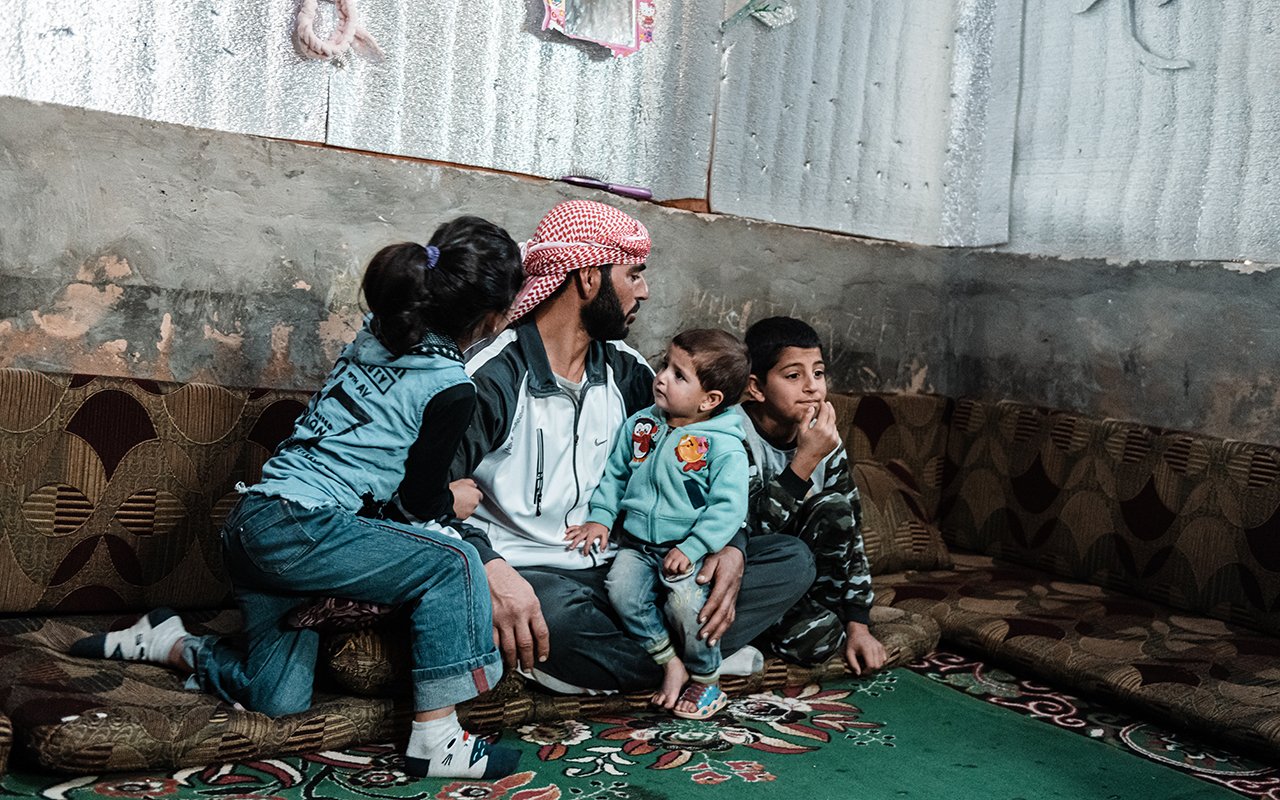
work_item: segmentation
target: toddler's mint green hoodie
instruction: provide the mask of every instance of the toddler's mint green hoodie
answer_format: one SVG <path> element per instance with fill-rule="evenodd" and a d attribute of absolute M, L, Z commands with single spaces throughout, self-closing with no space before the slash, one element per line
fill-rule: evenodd
<path fill-rule="evenodd" d="M 627 419 L 609 457 L 602 479 L 590 501 L 588 520 L 611 528 L 620 513 L 625 512 L 623 528 L 630 536 L 647 543 L 677 546 L 693 563 L 727 545 L 745 521 L 748 495 L 748 462 L 743 442 L 745 434 L 739 414 L 722 412 L 706 420 L 675 428 L 671 427 L 663 410 L 652 405 Z"/>

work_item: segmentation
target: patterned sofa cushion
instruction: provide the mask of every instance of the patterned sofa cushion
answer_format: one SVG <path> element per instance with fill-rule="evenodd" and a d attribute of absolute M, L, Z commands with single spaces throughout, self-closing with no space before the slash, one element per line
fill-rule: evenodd
<path fill-rule="evenodd" d="M 901 462 L 882 463 L 864 460 L 855 462 L 852 472 L 861 497 L 863 541 L 872 576 L 907 569 L 938 569 L 950 567 L 952 563 L 950 553 L 937 527 L 925 514 L 920 492 L 911 481 L 913 477 Z"/>
<path fill-rule="evenodd" d="M 0 369 L 0 612 L 141 612 L 161 604 L 181 608 L 214 608 L 230 605 L 229 589 L 223 573 L 217 527 L 235 500 L 234 483 L 256 481 L 263 464 L 308 399 L 305 393 L 230 389 L 198 384 L 177 385 L 117 378 L 49 375 L 21 369 Z"/>
<path fill-rule="evenodd" d="M 552 695 L 512 673 L 505 676 L 493 691 L 459 707 L 459 716 L 477 729 L 486 731 L 523 722 L 555 720 L 645 708 L 653 691 L 611 695 L 578 696 Z M 409 664 L 403 621 L 393 617 L 374 627 L 327 637 L 323 646 L 330 675 L 338 686 L 360 696 L 382 696 L 405 684 Z M 871 629 L 890 654 L 890 666 L 909 662 L 936 648 L 939 635 L 938 624 L 929 616 L 890 607 L 877 601 L 871 613 Z M 812 669 L 769 658 L 764 673 L 745 677 L 725 676 L 724 687 L 730 694 L 747 693 L 803 684 L 844 672 L 845 667 L 839 657 Z"/>
<path fill-rule="evenodd" d="M 1134 423 L 1100 420 L 1008 402 L 992 404 L 963 400 L 956 406 L 948 448 L 955 476 L 944 492 L 942 530 L 949 544 L 1072 578 L 1139 595 L 1173 607 L 1280 634 L 1280 448 L 1153 429 Z"/>
<path fill-rule="evenodd" d="M 944 396 L 912 394 L 876 394 L 850 395 L 833 393 L 829 397 L 837 413 L 837 425 L 852 460 L 897 461 L 905 466 L 921 496 L 925 519 L 936 522 L 945 474 L 948 431 L 953 402 Z"/>
<path fill-rule="evenodd" d="M 11 722 L 6 715 L 0 714 L 0 776 L 6 772 L 13 743 L 13 728 Z"/>
<path fill-rule="evenodd" d="M 1280 759 L 1280 639 L 1208 617 L 1181 614 L 1160 603 L 1085 583 L 1065 581 L 1028 567 L 996 563 L 988 556 L 956 554 L 954 570 L 888 575 L 877 584 L 878 601 L 932 616 L 940 622 L 944 638 L 1035 674 L 1051 682 L 1101 695 L 1188 728 L 1201 738 L 1256 753 L 1270 761 Z"/>
<path fill-rule="evenodd" d="M 234 760 L 246 760 L 312 752 L 393 737 L 407 728 L 408 707 L 397 709 L 392 700 L 319 695 L 308 712 L 274 719 L 258 713 L 236 710 L 207 694 L 183 690 L 182 679 L 170 669 L 146 664 L 80 659 L 65 654 L 71 642 L 89 633 L 132 623 L 132 616 L 120 620 L 109 617 L 69 617 L 46 621 L 32 617 L 0 619 L 0 709 L 13 720 L 17 745 L 43 769 L 74 773 L 189 767 Z M 237 611 L 183 614 L 189 629 L 198 634 L 236 630 L 240 624 Z"/>

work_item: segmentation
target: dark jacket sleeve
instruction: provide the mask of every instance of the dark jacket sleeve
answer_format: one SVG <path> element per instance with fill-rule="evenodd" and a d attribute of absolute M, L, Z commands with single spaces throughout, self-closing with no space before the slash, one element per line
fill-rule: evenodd
<path fill-rule="evenodd" d="M 509 434 L 513 415 L 518 402 L 518 393 L 527 376 L 514 354 L 505 352 L 486 363 L 472 374 L 476 395 L 474 413 L 454 456 L 450 472 L 450 481 L 470 477 L 486 456 L 501 446 Z M 463 538 L 476 548 L 482 561 L 486 563 L 500 556 L 492 547 L 486 532 L 475 526 L 458 521 L 453 526 L 462 533 Z"/>
<path fill-rule="evenodd" d="M 510 432 L 511 418 L 517 404 L 519 388 L 525 377 L 524 371 L 513 368 L 512 360 L 500 355 L 472 374 L 476 395 L 475 412 L 455 454 L 450 473 L 451 480 L 470 477 L 485 457 L 499 447 Z"/>
<path fill-rule="evenodd" d="M 487 536 L 482 530 L 454 517 L 453 496 L 448 487 L 451 471 L 461 444 L 471 427 L 477 405 L 477 392 L 472 384 L 463 384 L 443 391 L 432 399 L 424 412 L 423 434 L 414 445 L 406 461 L 405 477 L 397 494 L 384 510 L 387 518 L 403 523 L 430 520 L 452 527 L 476 548 L 483 562 L 499 557 L 492 549 Z"/>
<path fill-rule="evenodd" d="M 403 478 L 392 504 L 406 521 L 439 520 L 453 515 L 453 497 L 448 486 L 451 466 L 464 434 L 468 430 L 476 404 L 476 391 L 470 383 L 451 387 L 440 392 L 431 399 L 424 410 L 422 427 L 418 438 L 408 451 Z"/>

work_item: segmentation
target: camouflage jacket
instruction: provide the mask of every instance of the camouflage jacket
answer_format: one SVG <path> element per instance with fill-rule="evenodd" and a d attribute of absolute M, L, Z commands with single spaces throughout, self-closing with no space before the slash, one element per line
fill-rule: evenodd
<path fill-rule="evenodd" d="M 843 621 L 867 622 L 874 595 L 861 532 L 861 503 L 845 447 L 840 444 L 814 473 L 822 478 L 820 487 L 804 480 L 787 468 L 774 475 L 768 475 L 768 465 L 763 463 L 761 446 L 768 447 L 748 419 L 746 426 L 749 479 L 748 513 L 743 532 L 748 536 L 770 533 L 781 533 L 798 536 L 813 550 L 817 567 L 817 575 L 811 592 L 820 603 L 835 613 Z"/>

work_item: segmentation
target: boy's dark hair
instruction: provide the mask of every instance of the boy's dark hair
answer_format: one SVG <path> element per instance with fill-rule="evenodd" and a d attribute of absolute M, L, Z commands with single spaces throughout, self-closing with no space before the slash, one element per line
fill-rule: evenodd
<path fill-rule="evenodd" d="M 750 358 L 750 372 L 762 381 L 776 364 L 783 349 L 790 347 L 806 349 L 822 349 L 822 343 L 817 333 L 810 325 L 796 318 L 781 316 L 775 316 L 758 321 L 749 327 L 744 337 Z"/>
<path fill-rule="evenodd" d="M 478 217 L 464 216 L 440 225 L 428 242 L 440 251 L 433 267 L 424 244 L 404 243 L 384 247 L 371 260 L 362 279 L 362 290 L 376 321 L 379 340 L 396 356 L 403 355 L 420 342 L 428 329 L 456 340 L 472 332 L 488 313 L 508 310 L 524 279 L 519 248 L 503 228 Z"/>
<path fill-rule="evenodd" d="M 715 410 L 722 410 L 739 402 L 747 387 L 749 375 L 749 362 L 747 348 L 738 338 L 727 332 L 717 329 L 692 329 L 681 332 L 673 338 L 672 344 L 688 352 L 692 358 L 698 379 L 704 391 L 720 391 L 724 397 Z"/>

